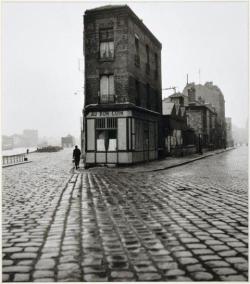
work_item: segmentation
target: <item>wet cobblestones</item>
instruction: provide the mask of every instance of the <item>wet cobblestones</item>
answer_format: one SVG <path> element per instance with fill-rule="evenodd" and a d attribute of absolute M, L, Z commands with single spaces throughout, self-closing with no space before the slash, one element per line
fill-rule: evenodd
<path fill-rule="evenodd" d="M 247 281 L 248 273 L 248 235 L 247 218 L 248 214 L 247 173 L 231 178 L 234 167 L 230 162 L 236 157 L 241 157 L 242 148 L 222 155 L 198 161 L 194 164 L 159 172 L 141 174 L 131 173 L 119 173 L 111 169 L 97 169 L 73 173 L 69 172 L 69 164 L 47 168 L 47 176 L 43 165 L 32 168 L 32 163 L 23 166 L 15 178 L 14 172 L 4 172 L 3 203 L 3 281 L 33 281 L 37 282 L 48 281 L 203 281 Z M 68 156 L 64 154 L 60 161 L 65 161 Z M 217 170 L 224 164 L 224 170 Z M 234 182 L 242 185 L 236 188 Z M 216 170 L 221 174 L 218 178 Z"/>

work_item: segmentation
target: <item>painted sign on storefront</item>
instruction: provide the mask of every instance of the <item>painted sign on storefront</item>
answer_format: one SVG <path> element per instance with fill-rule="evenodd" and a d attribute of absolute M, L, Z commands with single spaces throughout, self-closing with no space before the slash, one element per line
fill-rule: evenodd
<path fill-rule="evenodd" d="M 131 111 L 100 111 L 96 112 L 90 112 L 87 116 L 88 118 L 105 117 L 127 117 L 131 115 Z"/>

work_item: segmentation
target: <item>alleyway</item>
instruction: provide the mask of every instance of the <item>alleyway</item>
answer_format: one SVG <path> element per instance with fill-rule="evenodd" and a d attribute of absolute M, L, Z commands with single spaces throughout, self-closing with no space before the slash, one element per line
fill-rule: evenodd
<path fill-rule="evenodd" d="M 234 281 L 246 281 L 248 269 L 248 242 L 247 147 L 243 147 L 169 170 L 149 173 L 119 173 L 114 169 L 97 168 L 71 174 L 71 151 L 64 151 L 47 156 L 39 154 L 32 154 L 33 163 L 3 169 L 3 281 L 205 281 L 227 280 Z"/>

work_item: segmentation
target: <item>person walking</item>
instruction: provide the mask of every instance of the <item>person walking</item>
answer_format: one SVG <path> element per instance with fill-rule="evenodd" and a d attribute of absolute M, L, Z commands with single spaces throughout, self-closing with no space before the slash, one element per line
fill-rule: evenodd
<path fill-rule="evenodd" d="M 75 165 L 75 168 L 78 169 L 79 167 L 79 165 L 81 153 L 80 149 L 76 146 L 78 145 L 76 145 L 74 150 L 73 153 L 73 157 Z"/>

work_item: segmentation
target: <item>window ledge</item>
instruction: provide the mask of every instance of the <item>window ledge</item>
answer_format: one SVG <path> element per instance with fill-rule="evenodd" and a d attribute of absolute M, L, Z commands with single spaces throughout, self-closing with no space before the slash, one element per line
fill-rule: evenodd
<path fill-rule="evenodd" d="M 112 58 L 99 58 L 99 61 L 102 62 L 110 62 L 114 61 L 114 57 Z"/>

